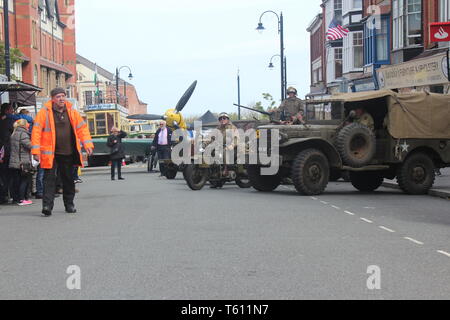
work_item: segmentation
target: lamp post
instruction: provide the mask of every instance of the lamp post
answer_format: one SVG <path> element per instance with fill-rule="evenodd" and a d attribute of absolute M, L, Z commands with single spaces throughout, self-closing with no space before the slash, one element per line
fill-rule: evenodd
<path fill-rule="evenodd" d="M 11 82 L 11 77 L 10 56 L 10 47 L 9 26 L 9 1 L 7 0 L 3 0 L 3 6 L 4 14 L 3 12 L 4 20 L 4 26 L 5 42 L 4 40 L 5 46 L 5 74 L 7 77 L 9 82 L 10 80 Z"/>
<path fill-rule="evenodd" d="M 240 109 L 241 102 L 241 98 L 240 100 L 241 96 L 240 83 L 240 73 L 238 68 L 237 80 L 238 92 L 238 106 L 239 104 L 238 111 L 238 120 L 241 120 L 241 107 Z"/>
<path fill-rule="evenodd" d="M 129 72 L 129 76 L 128 77 L 130 81 L 134 78 L 133 77 L 130 67 L 127 66 L 123 66 L 119 68 L 116 68 L 116 100 L 117 104 L 120 104 L 119 91 L 119 78 L 120 72 L 123 68 L 127 68 Z M 126 90 L 124 96 L 126 97 Z M 124 87 L 125 89 L 125 85 L 124 83 Z"/>
<path fill-rule="evenodd" d="M 283 76 L 284 74 L 283 87 L 285 93 L 287 90 L 287 60 L 285 55 L 284 60 L 284 65 Z M 270 62 L 268 66 L 269 69 L 273 69 L 274 67 L 273 63 L 273 59 L 276 57 L 281 57 L 279 56 L 281 55 L 277 54 L 273 56 L 272 56 L 270 60 Z"/>
<path fill-rule="evenodd" d="M 286 74 L 285 68 L 284 45 L 284 27 L 283 14 L 278 15 L 276 12 L 272 11 L 269 10 L 262 13 L 259 19 L 258 27 L 255 29 L 259 32 L 261 32 L 265 30 L 265 29 L 262 22 L 262 18 L 266 13 L 270 13 L 275 14 L 278 20 L 278 30 L 280 37 L 280 48 L 281 72 L 281 98 L 282 102 L 285 98 L 286 94 L 286 88 L 285 86 L 286 82 L 285 78 Z"/>

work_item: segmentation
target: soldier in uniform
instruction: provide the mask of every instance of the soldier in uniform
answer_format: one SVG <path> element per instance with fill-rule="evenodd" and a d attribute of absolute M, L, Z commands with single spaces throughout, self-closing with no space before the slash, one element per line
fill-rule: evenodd
<path fill-rule="evenodd" d="M 289 87 L 287 91 L 288 98 L 283 101 L 279 108 L 272 111 L 274 114 L 273 118 L 280 121 L 285 124 L 293 124 L 299 120 L 299 119 L 303 119 L 304 105 L 301 99 L 297 98 L 297 90 L 293 87 Z"/>
<path fill-rule="evenodd" d="M 372 116 L 364 109 L 363 108 L 359 108 L 355 110 L 354 109 L 354 113 L 353 122 L 359 123 L 366 126 L 373 131 L 375 130 L 374 124 L 374 120 Z"/>
<path fill-rule="evenodd" d="M 218 121 L 219 119 L 219 124 L 217 128 L 221 133 L 223 137 L 223 142 L 224 150 L 225 154 L 229 153 L 236 149 L 238 145 L 239 141 L 238 140 L 238 136 L 237 127 L 231 123 L 229 115 L 224 112 L 219 115 Z M 228 176 L 228 168 L 226 162 L 227 157 L 225 157 L 224 166 L 224 176 Z M 234 156 L 236 157 L 236 153 Z"/>

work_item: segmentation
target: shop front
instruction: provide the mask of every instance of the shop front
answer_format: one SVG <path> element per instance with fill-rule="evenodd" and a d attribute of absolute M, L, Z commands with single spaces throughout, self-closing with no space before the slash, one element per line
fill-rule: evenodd
<path fill-rule="evenodd" d="M 399 92 L 426 91 L 440 93 L 449 93 L 449 76 L 448 51 L 438 53 L 428 52 L 428 56 L 412 60 L 408 62 L 395 65 L 381 67 L 377 72 L 377 77 L 380 89 L 387 89 L 398 90 Z"/>

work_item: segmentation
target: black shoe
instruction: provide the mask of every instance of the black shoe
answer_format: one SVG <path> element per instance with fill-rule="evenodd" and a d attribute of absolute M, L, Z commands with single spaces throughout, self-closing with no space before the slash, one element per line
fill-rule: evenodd
<path fill-rule="evenodd" d="M 113 177 L 110 179 L 113 181 L 116 179 Z"/>
<path fill-rule="evenodd" d="M 35 195 L 35 199 L 43 199 L 43 195 L 37 194 Z"/>
<path fill-rule="evenodd" d="M 52 209 L 51 211 L 50 207 L 44 206 L 42 210 L 42 214 L 44 214 L 46 216 L 51 216 L 52 214 Z"/>
<path fill-rule="evenodd" d="M 66 213 L 76 213 L 77 211 L 74 206 L 75 205 L 73 205 L 66 206 L 66 210 L 65 208 Z"/>
<path fill-rule="evenodd" d="M 125 180 L 125 178 L 121 177 L 119 177 L 118 180 Z"/>

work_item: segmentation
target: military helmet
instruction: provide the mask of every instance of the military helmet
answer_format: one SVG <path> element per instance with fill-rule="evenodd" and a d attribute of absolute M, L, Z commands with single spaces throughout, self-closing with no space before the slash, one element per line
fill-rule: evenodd
<path fill-rule="evenodd" d="M 297 96 L 297 89 L 291 86 L 291 88 L 290 86 L 287 90 L 287 94 L 291 93 L 295 93 Z"/>
<path fill-rule="evenodd" d="M 222 112 L 221 114 L 220 112 L 218 119 L 220 119 L 224 117 L 226 117 L 226 118 L 230 119 L 230 117 L 228 113 L 224 112 Z"/>

